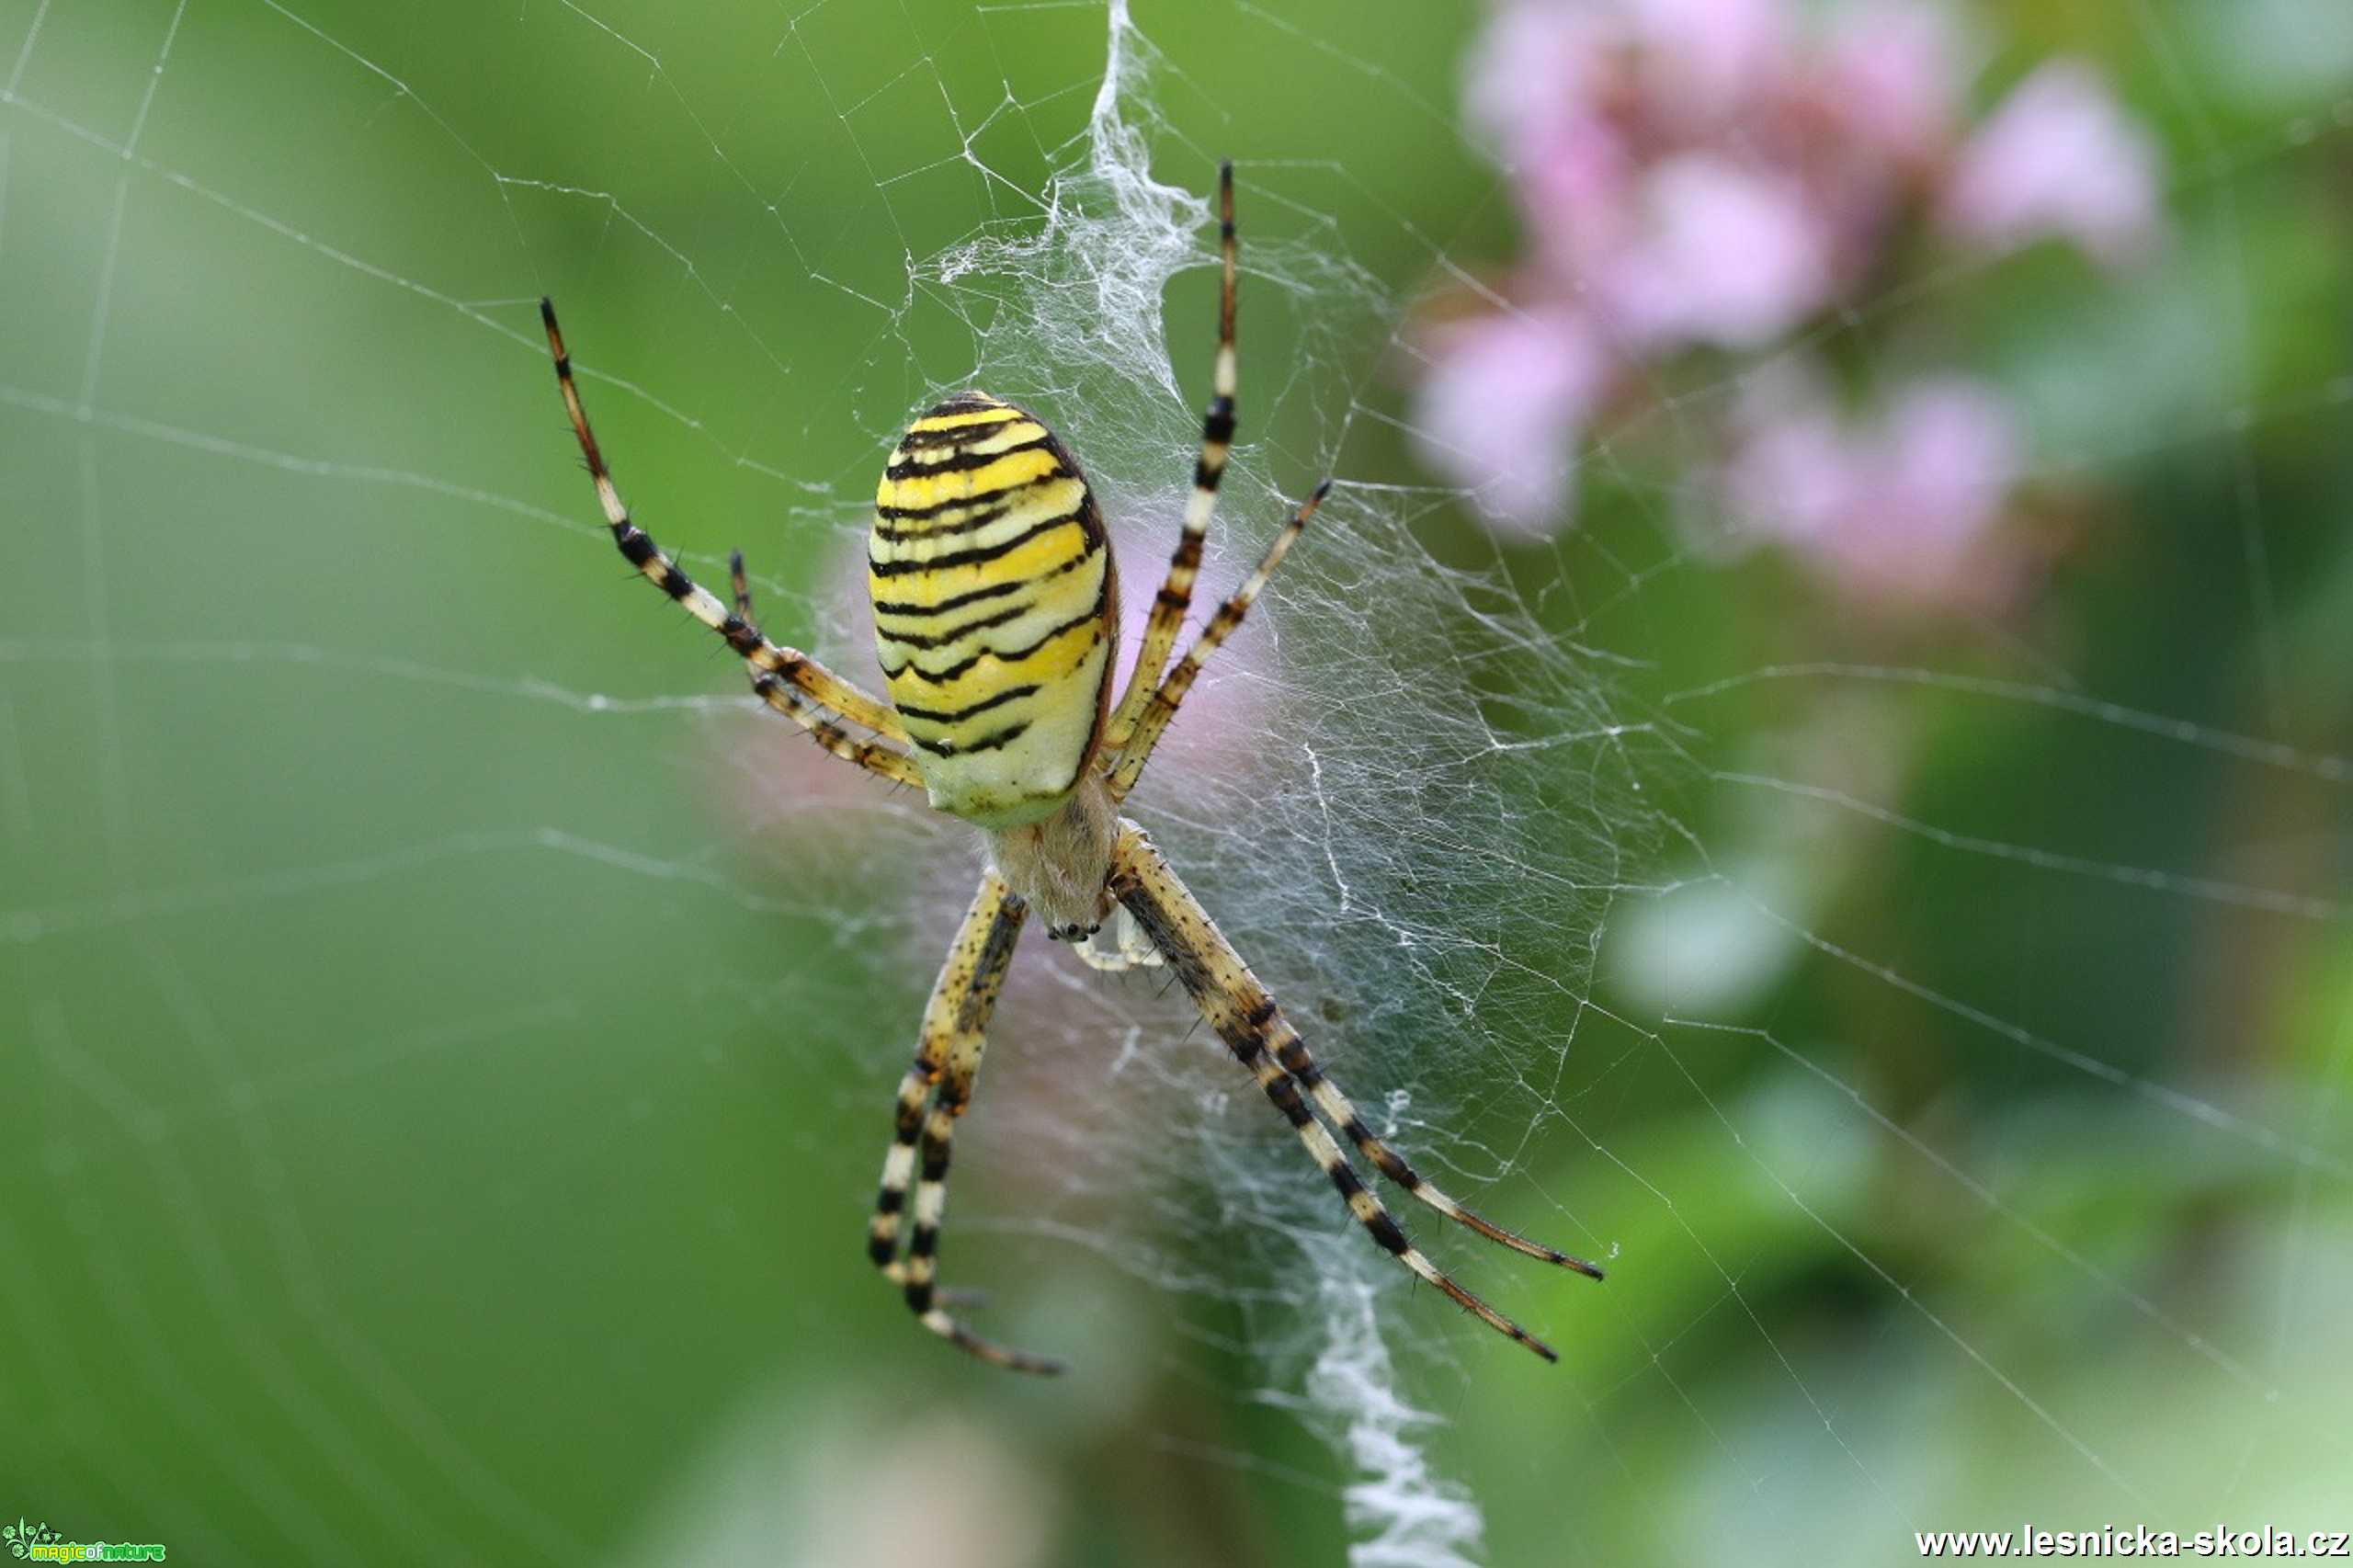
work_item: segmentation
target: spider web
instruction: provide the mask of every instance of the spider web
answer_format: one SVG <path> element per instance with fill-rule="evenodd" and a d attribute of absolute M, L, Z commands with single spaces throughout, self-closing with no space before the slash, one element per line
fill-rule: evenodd
<path fill-rule="evenodd" d="M 1196 16 L 1089 4 L 744 6 L 681 24 L 666 6 L 555 1 L 502 14 L 252 0 L 9 0 L 0 6 L 0 424 L 15 549 L 0 625 L 0 1002 L 13 1114 L 0 1249 L 9 1278 L 2 1475 L 71 1537 L 163 1540 L 226 1561 L 707 1556 L 852 1563 L 922 1538 L 940 1562 L 1037 1562 L 1089 1485 L 1238 1486 L 1265 1522 L 1167 1526 L 1372 1564 L 1553 1562 L 1564 1537 L 1639 1558 L 1887 1556 L 1915 1528 L 2150 1522 L 2341 1528 L 2348 1232 L 2347 562 L 2342 519 L 2353 363 L 2341 319 L 2263 380 L 2255 212 L 2353 157 L 2343 30 L 2286 3 L 2269 19 L 2314 41 L 2291 108 L 2222 114 L 2183 62 L 2222 40 L 2188 6 L 2133 0 L 2124 54 L 2197 142 L 2169 189 L 2193 399 L 2079 386 L 2037 473 L 2127 489 L 2154 472 L 2206 499 L 2202 589 L 2170 615 L 2199 676 L 2138 700 L 2098 624 L 2040 638 L 1993 621 L 1919 665 L 1866 658 L 1829 622 L 1688 633 L 1730 602 L 1671 469 L 1756 366 L 1729 366 L 1582 454 L 1627 505 L 1539 546 L 1463 530 L 1466 496 L 1410 460 L 1416 314 L 1434 288 L 1483 291 L 1509 198 L 1451 107 L 1462 19 L 1220 6 Z M 625 496 L 705 582 L 745 547 L 765 624 L 871 685 L 857 561 L 875 466 L 911 410 L 974 383 L 1040 411 L 1087 463 L 1141 607 L 1174 535 L 1205 393 L 1215 287 L 1205 197 L 1221 154 L 1242 170 L 1244 428 L 1204 581 L 1229 584 L 1316 478 L 1334 498 L 1175 730 L 1134 809 L 1374 1123 L 1458 1197 L 1613 1269 L 1595 1290 L 1404 1221 L 1446 1267 L 1563 1350 L 1546 1371 L 1413 1287 L 1368 1243 L 1178 994 L 1025 948 L 959 1150 L 946 1273 L 995 1290 L 984 1331 L 1074 1358 L 1085 1381 L 1037 1390 L 970 1381 L 853 1270 L 889 1097 L 933 965 L 981 864 L 970 835 L 824 760 L 740 695 L 738 674 L 612 561 L 549 387 L 534 303 L 554 295 Z M 2113 794 L 1989 820 L 1882 739 L 2029 731 Z M 1914 866 L 1961 902 L 1833 922 L 1824 889 L 1858 864 Z M 1835 330 L 1843 353 L 1987 287 L 1963 272 L 1870 297 Z M 2335 449 L 2334 489 L 2282 500 L 2274 450 Z M 2141 1185 L 2164 1224 L 2109 1222 Z"/>

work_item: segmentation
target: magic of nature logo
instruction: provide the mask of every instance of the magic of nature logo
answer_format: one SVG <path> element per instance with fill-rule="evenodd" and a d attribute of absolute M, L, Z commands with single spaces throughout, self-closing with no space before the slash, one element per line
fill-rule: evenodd
<path fill-rule="evenodd" d="M 15 1523 L 0 1527 L 0 1541 L 5 1541 L 12 1557 L 37 1562 L 80 1562 L 165 1561 L 165 1547 L 157 1543 L 133 1544 L 68 1540 L 44 1522 L 28 1522 L 21 1517 Z"/>

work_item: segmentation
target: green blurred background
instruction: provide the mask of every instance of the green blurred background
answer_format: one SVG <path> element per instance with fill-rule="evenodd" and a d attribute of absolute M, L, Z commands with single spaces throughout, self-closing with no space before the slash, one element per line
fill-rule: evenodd
<path fill-rule="evenodd" d="M 909 273 L 972 234 L 1017 235 L 1081 132 L 1104 65 L 1105 11 L 1094 6 L 366 6 L 340 0 L 0 0 L 0 948 L 1 1513 L 197 1562 L 1343 1562 L 1367 1458 L 1309 1397 L 1292 1284 L 1170 1237 L 1219 1199 L 1157 1164 L 1136 1190 L 1055 1194 L 1056 1223 L 1024 1221 L 1060 1145 L 991 1140 L 976 1112 L 949 1245 L 1003 1334 L 1074 1355 L 1079 1376 L 1032 1386 L 966 1364 L 914 1330 L 858 1251 L 890 1093 L 972 849 L 897 801 L 834 778 L 735 699 L 737 672 L 623 573 L 600 539 L 534 335 L 533 299 L 558 297 L 627 494 L 700 572 L 744 544 L 784 634 L 868 668 L 843 574 L 889 432 L 975 363 L 971 306 Z M 1389 1292 L 1414 1441 L 1483 1520 L 1485 1562 L 1910 1561 L 1915 1528 L 2353 1526 L 2353 79 L 2331 5 L 2016 4 L 1976 9 L 1999 78 L 2061 49 L 2097 59 L 2166 148 L 2177 241 L 2157 278 L 2124 291 L 2045 256 L 1927 283 L 1883 313 L 1939 320 L 1992 373 L 2066 381 L 2091 415 L 2040 453 L 2086 482 L 2040 594 L 1999 622 L 1861 625 L 1771 555 L 1711 565 L 1659 518 L 1660 466 L 1596 487 L 1570 540 L 1500 551 L 1455 507 L 1414 512 L 1424 549 L 1507 578 L 1542 627 L 1597 656 L 1627 710 L 1690 726 L 1649 785 L 1653 884 L 1696 876 L 1699 844 L 1787 923 L 1671 896 L 1619 901 L 1595 985 L 1563 994 L 1557 1056 L 1500 1064 L 1543 1109 L 1491 1116 L 1497 1217 L 1611 1256 L 1598 1294 L 1449 1248 L 1563 1349 L 1549 1371 L 1453 1323 L 1427 1293 Z M 1315 4 L 1140 6 L 1156 175 L 1200 189 L 1220 153 L 1240 159 L 1253 234 L 1343 256 L 1363 273 L 1345 301 L 1265 289 L 1246 305 L 1263 485 L 1415 478 L 1391 413 L 1404 404 L 1393 355 L 1336 328 L 1512 253 L 1509 197 L 1457 123 L 1458 63 L 1477 10 Z M 1167 476 L 1181 476 L 1207 277 L 1173 285 Z M 1945 838 L 1726 780 L 1733 771 L 1832 779 Z M 1095 1018 L 1070 978 L 1027 981 L 1030 1017 Z M 1180 1001 L 1120 1000 L 1175 1050 Z M 1472 1115 L 1480 1082 L 1458 1057 L 1435 1086 Z M 1069 1145 L 1118 1164 L 1118 1134 L 1079 1126 Z M 1410 1061 L 1355 1057 L 1366 1098 Z M 1006 1099 L 1042 1081 L 991 1066 Z"/>

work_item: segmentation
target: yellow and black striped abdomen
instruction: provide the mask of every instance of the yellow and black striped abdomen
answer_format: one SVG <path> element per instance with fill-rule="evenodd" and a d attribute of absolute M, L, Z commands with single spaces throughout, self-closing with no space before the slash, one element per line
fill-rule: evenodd
<path fill-rule="evenodd" d="M 1116 613 L 1116 583 L 1100 514 L 1075 461 L 1041 422 L 983 393 L 963 392 L 915 420 L 894 450 L 878 489 L 869 559 L 879 659 L 934 806 L 986 827 L 1006 828 L 1041 819 L 1067 799 L 1097 746 L 1105 712 Z"/>

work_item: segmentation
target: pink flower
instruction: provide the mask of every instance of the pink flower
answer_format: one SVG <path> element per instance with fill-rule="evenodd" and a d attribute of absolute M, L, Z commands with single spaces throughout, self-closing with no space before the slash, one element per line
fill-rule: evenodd
<path fill-rule="evenodd" d="M 2160 229 L 2156 161 L 2151 144 L 2085 65 L 2052 63 L 2029 78 L 1972 136 L 1963 124 L 1964 43 L 1938 0 L 1852 0 L 1830 8 L 1798 0 L 1504 0 L 1469 64 L 1468 110 L 1506 162 L 1529 237 L 1528 257 L 1504 285 L 1512 307 L 1486 321 L 1444 327 L 1418 393 L 1418 442 L 1432 464 L 1472 489 L 1488 521 L 1521 534 L 1563 526 L 1572 515 L 1577 450 L 1598 407 L 1674 393 L 1696 349 L 1751 353 L 1790 341 L 1862 293 L 1902 294 L 1910 239 L 1929 222 L 1980 246 L 2006 248 L 2058 234 L 2113 266 L 2148 246 Z M 1845 415 L 1818 389 L 1726 419 L 1712 400 L 1686 402 L 1677 418 L 1698 451 L 1731 451 L 1728 470 L 1704 475 L 1751 531 L 1783 539 L 1854 592 L 1881 598 L 1949 599 L 1983 594 L 1987 539 L 2018 467 L 2018 437 L 1992 391 L 1972 381 L 1931 375 L 1873 409 Z"/>
<path fill-rule="evenodd" d="M 1958 40 L 1942 12 L 1924 6 L 1901 8 L 1876 7 L 1845 13 L 1825 40 L 1817 74 L 1819 98 L 1857 155 L 1878 160 L 1920 161 L 1939 153 L 1952 135 L 1956 115 Z"/>
<path fill-rule="evenodd" d="M 1950 232 L 1988 248 L 2009 249 L 2052 235 L 2071 239 L 2105 265 L 2120 266 L 2144 251 L 2158 233 L 2157 156 L 2147 135 L 2125 117 L 2093 71 L 2076 62 L 2048 63 L 2018 87 L 1962 150 L 1943 197 L 1940 218 Z"/>
<path fill-rule="evenodd" d="M 1532 151 L 1546 145 L 1602 97 L 1610 25 L 1592 12 L 1563 6 L 1522 4 L 1505 7 L 1477 41 L 1468 59 L 1464 89 L 1468 118 L 1512 163 L 1518 164 Z"/>
<path fill-rule="evenodd" d="M 1999 598 L 2008 586 L 2008 572 L 1987 561 L 1988 539 L 2021 467 L 2020 439 L 2009 410 L 1990 387 L 1962 376 L 1920 380 L 1897 392 L 1883 412 L 1855 426 L 1844 421 L 1811 391 L 1794 391 L 1785 381 L 1753 399 L 1745 443 L 1719 477 L 1727 510 L 1748 529 L 1788 544 L 1858 597 L 1898 604 L 1981 605 Z"/>
<path fill-rule="evenodd" d="M 1501 11 L 1471 56 L 1464 86 L 1470 116 L 1515 174 L 1515 195 L 1544 263 L 1555 277 L 1574 284 L 1586 256 L 1613 244 L 1634 156 L 1623 128 L 1612 122 L 1608 107 L 1620 97 L 1610 84 L 1622 74 L 1620 27 L 1597 11 L 1556 6 L 1520 5 Z"/>
<path fill-rule="evenodd" d="M 1715 155 L 1694 153 L 1668 160 L 1654 167 L 1642 186 L 1641 235 L 1601 266 L 1594 285 L 1604 302 L 1608 328 L 1634 344 L 1654 348 L 1699 342 L 1736 348 L 1758 347 L 1777 337 L 1826 302 L 1834 284 L 1829 237 L 1801 187 L 1775 171 L 1748 169 Z"/>
<path fill-rule="evenodd" d="M 1598 339 L 1580 316 L 1559 312 L 1492 316 L 1449 328 L 1440 340 L 1435 364 L 1419 387 L 1414 428 L 1427 461 L 1474 489 L 1480 507 L 1489 519 L 1515 531 L 1540 535 L 1560 523 L 1574 464 L 1574 447 L 1609 377 L 1610 361 Z"/>
<path fill-rule="evenodd" d="M 1687 133 L 1735 125 L 1763 105 L 1780 89 L 1791 62 L 1790 18 L 1787 0 L 1620 0 L 1617 9 L 1627 17 L 1631 41 L 1641 53 L 1640 69 L 1651 109 L 1660 119 Z"/>

